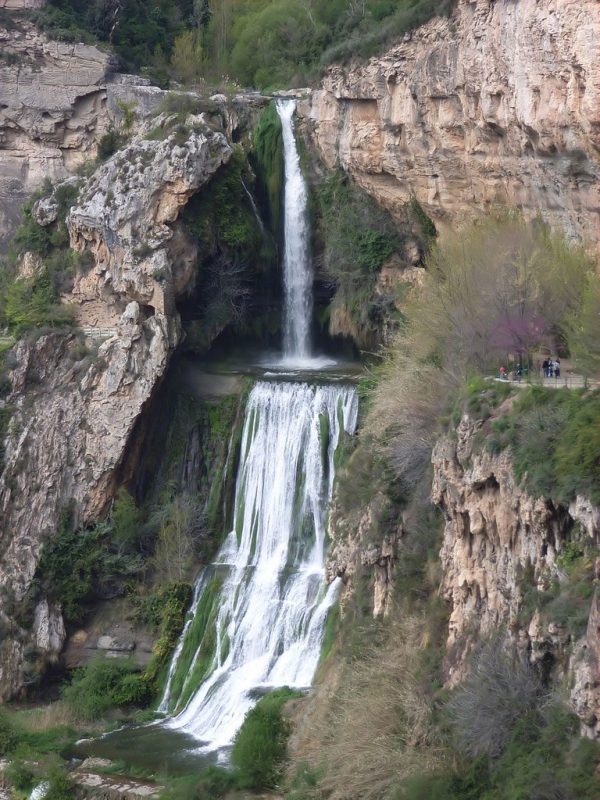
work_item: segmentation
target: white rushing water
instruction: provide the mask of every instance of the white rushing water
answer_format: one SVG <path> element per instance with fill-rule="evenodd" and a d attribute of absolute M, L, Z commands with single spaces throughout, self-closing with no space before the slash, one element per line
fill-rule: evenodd
<path fill-rule="evenodd" d="M 293 99 L 277 99 L 276 104 L 282 127 L 285 169 L 284 215 L 284 256 L 283 263 L 284 285 L 284 332 L 283 351 L 284 363 L 298 363 L 309 362 L 311 357 L 310 331 L 312 312 L 312 273 L 310 257 L 310 230 L 307 210 L 308 202 L 307 186 L 302 173 L 294 131 L 294 115 L 297 102 Z"/>
<path fill-rule="evenodd" d="M 311 685 L 318 663 L 327 613 L 336 596 L 336 585 L 327 586 L 324 579 L 324 561 L 327 508 L 333 488 L 334 456 L 343 429 L 352 434 L 356 426 L 358 405 L 355 389 L 345 386 L 310 386 L 306 384 L 257 382 L 248 400 L 241 446 L 241 460 L 237 479 L 234 525 L 215 562 L 213 574 L 222 574 L 215 613 L 196 644 L 196 652 L 186 673 L 190 677 L 209 640 L 213 646 L 208 676 L 168 725 L 193 735 L 207 751 L 229 745 L 259 693 L 265 689 L 285 686 L 304 688 Z M 173 711 L 185 696 L 185 680 L 179 696 L 171 695 L 171 685 L 192 626 L 188 622 L 172 664 L 161 709 Z M 205 572 L 200 576 L 194 598 L 193 612 L 197 615 L 207 581 Z"/>

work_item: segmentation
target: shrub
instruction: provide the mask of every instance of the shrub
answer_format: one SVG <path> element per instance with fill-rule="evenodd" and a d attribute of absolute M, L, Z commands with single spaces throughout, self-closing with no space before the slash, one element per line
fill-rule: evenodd
<path fill-rule="evenodd" d="M 35 777 L 31 769 L 18 759 L 11 761 L 9 765 L 4 769 L 4 774 L 12 786 L 19 791 L 29 794 L 35 784 Z"/>
<path fill-rule="evenodd" d="M 577 495 L 585 495 L 597 505 L 600 501 L 600 391 L 588 392 L 566 390 L 562 391 L 533 387 L 521 393 L 509 413 L 494 423 L 487 445 L 494 453 L 510 447 L 516 478 L 535 496 L 545 496 L 568 505 Z"/>
<path fill-rule="evenodd" d="M 48 778 L 48 786 L 44 796 L 45 800 L 74 800 L 76 796 L 76 786 L 74 782 L 63 768 L 56 767 L 50 771 Z"/>
<path fill-rule="evenodd" d="M 137 507 L 134 499 L 125 488 L 120 488 L 115 499 L 111 516 L 113 529 L 112 536 L 114 541 L 118 544 L 126 548 L 136 550 L 139 544 L 142 530 L 142 516 L 140 511 Z"/>
<path fill-rule="evenodd" d="M 65 702 L 80 719 L 89 721 L 103 717 L 105 713 L 113 708 L 132 704 L 137 705 L 145 705 L 151 698 L 151 692 L 144 685 L 143 680 L 132 660 L 124 659 L 97 657 L 85 667 L 75 671 L 71 683 L 62 689 L 62 696 Z"/>
<path fill-rule="evenodd" d="M 116 153 L 119 149 L 123 147 L 127 138 L 112 127 L 108 132 L 103 135 L 99 141 L 97 147 L 97 157 L 100 162 L 106 161 Z"/>
<path fill-rule="evenodd" d="M 468 678 L 456 691 L 448 706 L 455 734 L 463 750 L 473 758 L 483 755 L 497 757 L 504 751 L 519 720 L 533 710 L 540 701 L 541 686 L 538 678 L 523 657 L 498 637 L 480 647 L 472 660 Z"/>
<path fill-rule="evenodd" d="M 4 710 L 0 709 L 0 756 L 4 757 L 12 754 L 19 744 L 20 738 L 19 734 L 12 720 Z"/>
<path fill-rule="evenodd" d="M 280 780 L 287 751 L 287 742 L 290 730 L 289 723 L 282 717 L 282 706 L 300 694 L 286 688 L 275 691 L 264 697 L 248 713 L 241 728 L 235 738 L 231 756 L 232 763 L 238 772 L 238 782 L 241 788 L 255 790 L 273 789 Z"/>

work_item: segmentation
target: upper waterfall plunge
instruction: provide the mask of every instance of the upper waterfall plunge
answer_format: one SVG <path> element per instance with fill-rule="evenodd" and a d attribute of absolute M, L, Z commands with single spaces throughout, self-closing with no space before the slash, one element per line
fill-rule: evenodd
<path fill-rule="evenodd" d="M 326 615 L 336 595 L 335 586 L 327 587 L 324 580 L 324 556 L 327 506 L 333 490 L 334 456 L 343 429 L 352 434 L 356 426 L 358 401 L 353 388 L 288 383 L 278 384 L 260 382 L 254 386 L 248 401 L 241 445 L 240 465 L 237 479 L 234 526 L 213 564 L 199 575 L 191 613 L 172 663 L 161 709 L 177 713 L 166 725 L 193 735 L 208 752 L 229 745 L 260 690 L 284 686 L 303 688 L 310 686 L 318 663 Z"/>
<path fill-rule="evenodd" d="M 283 350 L 284 362 L 299 363 L 308 361 L 312 354 L 310 334 L 313 301 L 312 294 L 312 273 L 310 259 L 310 233 L 307 209 L 308 201 L 307 187 L 301 168 L 294 130 L 294 115 L 297 102 L 293 99 L 277 99 L 276 105 L 282 126 L 285 168 L 284 215 L 284 256 L 283 263 L 284 285 L 284 329 Z"/>

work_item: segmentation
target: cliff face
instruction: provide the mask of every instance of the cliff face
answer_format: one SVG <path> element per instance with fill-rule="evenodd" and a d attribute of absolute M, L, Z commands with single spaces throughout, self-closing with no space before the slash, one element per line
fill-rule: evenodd
<path fill-rule="evenodd" d="M 515 481 L 508 451 L 495 456 L 482 449 L 476 437 L 483 423 L 464 416 L 458 427 L 456 438 L 443 437 L 434 450 L 432 500 L 444 511 L 445 523 L 440 559 L 443 573 L 441 591 L 450 605 L 450 614 L 445 673 L 451 686 L 464 678 L 467 665 L 466 657 L 475 643 L 497 631 L 508 632 L 533 663 L 537 663 L 546 675 L 555 678 L 572 677 L 571 700 L 590 736 L 600 735 L 600 675 L 598 655 L 600 645 L 597 600 L 592 601 L 586 633 L 575 631 L 565 620 L 556 603 L 544 606 L 550 591 L 563 593 L 569 582 L 568 551 L 575 537 L 596 547 L 600 544 L 600 513 L 581 497 L 567 509 L 546 498 L 532 498 Z M 589 589 L 593 591 L 593 575 L 589 575 Z"/>
<path fill-rule="evenodd" d="M 117 74 L 117 61 L 110 53 L 93 46 L 54 41 L 19 14 L 0 20 L 0 48 L 4 57 L 0 61 L 0 251 L 4 248 L 18 221 L 22 203 L 48 179 L 54 182 L 65 179 L 96 157 L 98 141 L 109 129 L 121 127 L 125 108 L 132 114 L 136 125 L 157 112 L 167 93 L 138 76 Z M 264 98 L 241 96 L 226 104 L 226 97 L 217 98 L 212 108 L 222 116 L 228 138 L 251 126 L 264 103 Z M 33 0 L 0 0 L 0 9 L 17 10 L 40 6 Z"/>
<path fill-rule="evenodd" d="M 414 195 L 433 219 L 443 226 L 480 214 L 500 203 L 521 207 L 528 218 L 540 214 L 573 237 L 582 237 L 594 243 L 600 242 L 600 164 L 600 61 L 597 44 L 600 37 L 600 6 L 593 0 L 547 0 L 460 0 L 451 19 L 436 19 L 415 31 L 383 55 L 360 65 L 331 67 L 321 86 L 303 106 L 316 147 L 328 167 L 340 166 L 389 210 L 397 210 Z"/>
<path fill-rule="evenodd" d="M 52 333 L 19 341 L 14 353 L 7 404 L 12 414 L 5 447 L 3 472 L 0 478 L 0 584 L 5 601 L 3 605 L 3 628 L 11 632 L 0 643 L 0 695 L 11 696 L 21 685 L 24 654 L 31 641 L 44 652 L 59 652 L 65 636 L 59 609 L 39 608 L 32 634 L 16 629 L 9 610 L 22 599 L 32 581 L 44 540 L 55 532 L 62 509 L 73 503 L 77 522 L 84 523 L 104 512 L 110 502 L 134 425 L 165 371 L 181 333 L 174 299 L 193 282 L 193 250 L 173 246 L 174 239 L 182 237 L 175 224 L 180 211 L 190 199 L 231 156 L 232 149 L 224 134 L 210 128 L 202 115 L 187 118 L 185 136 L 164 117 L 165 140 L 150 141 L 141 133 L 83 184 L 67 219 L 72 248 L 87 253 L 93 265 L 77 270 L 72 294 L 64 299 L 77 304 L 77 321 L 89 329 L 84 348 L 78 334 Z M 53 195 L 35 205 L 34 214 L 41 225 L 49 225 L 56 219 L 57 207 Z"/>
<path fill-rule="evenodd" d="M 25 199 L 48 178 L 54 181 L 63 179 L 96 154 L 96 141 L 110 126 L 105 84 L 115 65 L 111 56 L 95 47 L 51 41 L 27 21 L 17 17 L 10 26 L 4 28 L 0 21 L 0 43 L 5 57 L 0 63 L 0 240 L 10 234 L 18 218 L 20 208 Z M 9 2 L 6 8 L 12 9 L 17 7 Z"/>

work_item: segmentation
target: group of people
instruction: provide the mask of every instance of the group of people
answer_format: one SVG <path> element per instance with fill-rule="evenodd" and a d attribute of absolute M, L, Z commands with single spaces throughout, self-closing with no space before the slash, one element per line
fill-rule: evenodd
<path fill-rule="evenodd" d="M 559 378 L 561 373 L 560 359 L 558 357 L 555 359 L 551 358 L 547 358 L 541 363 L 536 361 L 536 370 L 545 378 Z M 519 362 L 509 373 L 505 366 L 501 366 L 499 370 L 499 375 L 500 379 L 521 382 L 525 370 Z"/>
<path fill-rule="evenodd" d="M 523 375 L 523 370 L 521 364 L 517 364 L 513 371 L 507 372 L 507 369 L 502 365 L 499 370 L 499 375 L 502 380 L 516 381 L 520 383 Z"/>
<path fill-rule="evenodd" d="M 560 361 L 558 358 L 554 359 L 550 358 L 544 360 L 542 364 L 543 378 L 560 378 Z"/>

